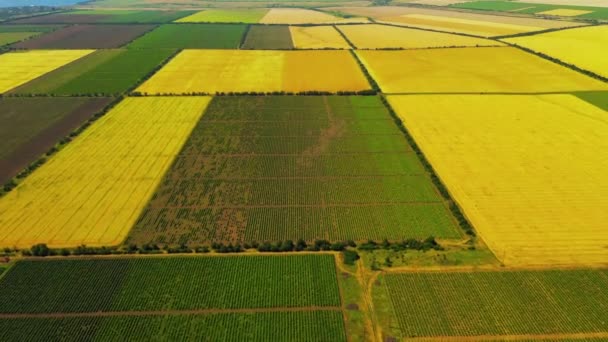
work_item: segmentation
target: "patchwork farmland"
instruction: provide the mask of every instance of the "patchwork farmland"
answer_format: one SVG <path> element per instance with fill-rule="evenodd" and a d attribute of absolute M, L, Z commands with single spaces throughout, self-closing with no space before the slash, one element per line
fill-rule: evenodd
<path fill-rule="evenodd" d="M 0 3 L 0 298 L 0 341 L 9 341 L 459 341 L 603 341 L 608 339 L 608 224 L 608 133 L 607 17 L 600 0 L 536 0 L 516 1 L 396 0 L 391 2 L 332 0 L 259 1 L 137 0 L 44 0 L 44 6 L 7 7 Z"/>

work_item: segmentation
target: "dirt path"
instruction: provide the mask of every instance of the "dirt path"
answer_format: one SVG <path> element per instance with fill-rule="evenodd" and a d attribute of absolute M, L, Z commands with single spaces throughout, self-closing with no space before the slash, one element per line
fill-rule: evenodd
<path fill-rule="evenodd" d="M 306 307 L 284 307 L 262 308 L 226 309 L 203 309 L 181 310 L 138 311 L 122 311 L 76 312 L 54 313 L 4 313 L 0 314 L 0 319 L 33 318 L 58 318 L 81 317 L 104 317 L 127 316 L 153 316 L 176 315 L 202 315 L 215 314 L 238 313 L 258 313 L 281 312 L 299 312 L 322 311 L 342 311 L 342 307 L 308 306 Z"/>

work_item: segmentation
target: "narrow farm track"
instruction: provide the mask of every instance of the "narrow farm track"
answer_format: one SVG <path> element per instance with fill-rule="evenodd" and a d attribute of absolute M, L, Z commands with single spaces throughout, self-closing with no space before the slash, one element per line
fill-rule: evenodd
<path fill-rule="evenodd" d="M 308 306 L 306 307 L 284 307 L 262 308 L 221 309 L 204 309 L 182 310 L 137 311 L 109 311 L 62 313 L 44 313 L 36 314 L 32 313 L 22 314 L 8 314 L 4 313 L 0 314 L 0 319 L 38 318 L 60 318 L 83 317 L 106 317 L 129 316 L 154 316 L 177 315 L 199 315 L 218 314 L 241 313 L 257 313 L 280 312 L 299 312 L 322 311 L 342 311 L 342 307 Z"/>

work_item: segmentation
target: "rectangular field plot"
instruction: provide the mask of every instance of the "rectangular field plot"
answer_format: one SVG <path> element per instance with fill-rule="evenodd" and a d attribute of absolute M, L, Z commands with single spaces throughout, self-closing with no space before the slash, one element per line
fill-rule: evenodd
<path fill-rule="evenodd" d="M 175 50 L 165 49 L 151 50 L 119 49 L 105 49 L 98 51 L 70 64 L 49 73 L 12 90 L 10 93 L 21 94 L 42 94 L 65 95 L 92 94 L 119 94 L 130 89 L 162 63 L 174 54 Z"/>
<path fill-rule="evenodd" d="M 267 92 L 284 91 L 288 92 L 321 91 L 333 92 L 344 91 L 360 91 L 370 89 L 370 85 L 353 57 L 346 51 L 277 51 L 255 50 L 185 50 L 180 53 L 150 79 L 136 90 L 145 94 L 170 94 L 232 92 Z"/>
<path fill-rule="evenodd" d="M 42 243 L 58 247 L 73 247 L 83 244 L 95 246 L 120 244 L 124 238 L 167 169 L 201 115 L 209 101 L 207 97 L 167 98 L 127 98 L 29 176 L 13 190 L 0 199 L 0 243 L 2 247 L 30 247 L 35 244 Z"/>
<path fill-rule="evenodd" d="M 186 24 L 167 24 L 159 27 L 136 40 L 129 45 L 129 48 L 135 48 L 156 49 L 160 48 L 183 49 L 234 49 L 238 48 L 247 25 L 234 25 L 212 24 L 208 25 Z"/>
<path fill-rule="evenodd" d="M 242 46 L 243 49 L 293 49 L 292 37 L 288 26 L 272 25 L 274 26 L 252 26 L 249 30 L 246 38 Z"/>
<path fill-rule="evenodd" d="M 47 24 L 54 23 L 77 24 L 106 23 L 161 23 L 170 22 L 193 13 L 193 11 L 179 11 L 165 10 L 161 11 L 149 10 L 138 11 L 134 10 L 77 10 L 64 13 L 60 13 L 38 16 L 12 21 L 12 23 Z"/>
<path fill-rule="evenodd" d="M 591 339 L 607 332 L 606 320 L 608 272 L 604 270 L 550 270 L 544 271 L 421 272 L 392 274 L 383 276 L 373 290 L 376 305 L 380 304 L 378 293 L 388 293 L 389 300 L 382 300 L 394 311 L 390 320 L 393 337 L 405 338 L 413 336 L 422 337 L 438 337 L 467 340 L 473 337 L 483 337 L 484 341 L 505 339 L 509 337 L 517 337 L 535 340 L 536 335 L 543 340 L 559 341 L 587 337 Z"/>
<path fill-rule="evenodd" d="M 181 339 L 185 336 L 202 340 L 230 339 L 247 340 L 291 340 L 345 341 L 344 325 L 334 257 L 329 255 L 283 255 L 279 256 L 252 256 L 124 258 L 55 260 L 18 262 L 0 281 L 0 290 L 4 294 L 0 299 L 0 340 L 54 340 L 67 335 L 85 340 L 131 340 Z"/>
<path fill-rule="evenodd" d="M 563 92 L 593 90 L 608 90 L 606 83 L 581 74 L 562 66 L 512 47 L 485 47 L 483 48 L 466 48 L 432 49 L 404 51 L 379 51 L 367 50 L 357 51 L 367 69 L 385 93 L 523 93 L 546 92 Z"/>
<path fill-rule="evenodd" d="M 348 43 L 333 26 L 289 26 L 294 46 L 299 49 L 323 49 L 327 48 L 340 49 L 348 49 L 351 47 Z"/>
<path fill-rule="evenodd" d="M 608 42 L 608 26 L 593 26 L 588 27 L 564 30 L 531 36 L 506 39 L 505 41 L 516 44 L 534 51 L 539 52 L 558 59 L 564 62 L 595 73 L 601 76 L 608 78 Z"/>
<path fill-rule="evenodd" d="M 367 24 L 365 25 L 343 25 L 338 27 L 357 48 L 367 49 L 388 48 L 409 48 L 452 47 L 499 46 L 503 44 L 490 40 L 451 34 L 390 26 L 386 25 Z"/>
<path fill-rule="evenodd" d="M 204 10 L 175 21 L 178 22 L 189 22 L 198 23 L 202 22 L 217 23 L 258 23 L 263 16 L 268 12 L 268 9 L 262 8 L 256 9 L 212 9 Z"/>
<path fill-rule="evenodd" d="M 68 335 L 70 340 L 85 341 L 177 341 L 185 339 L 196 341 L 247 341 L 324 342 L 328 341 L 343 342 L 347 341 L 344 329 L 343 315 L 339 310 L 331 311 L 300 311 L 236 313 L 215 313 L 200 315 L 187 314 L 147 315 L 90 316 L 86 317 L 21 318 L 0 320 L 0 339 L 7 341 L 64 341 Z"/>
<path fill-rule="evenodd" d="M 570 95 L 428 95 L 422 96 L 390 96 L 389 100 L 435 170 L 471 222 L 498 258 L 507 264 L 604 264 L 608 258 L 608 177 L 608 112 Z"/>
<path fill-rule="evenodd" d="M 461 235 L 438 193 L 415 154 L 381 102 L 377 97 L 348 97 L 344 96 L 314 97 L 278 96 L 248 97 L 216 97 L 186 143 L 127 240 L 139 244 L 154 242 L 173 244 L 187 243 L 271 241 L 302 238 L 311 241 L 317 239 L 343 240 L 422 238 L 432 235 L 441 238 L 457 238 Z"/>
<path fill-rule="evenodd" d="M 35 98 L 15 97 L 0 98 L 0 140 L 2 144 L 0 148 L 0 184 L 4 184 L 17 175 L 20 171 L 45 153 L 58 142 L 111 102 L 111 98 L 87 98 L 83 97 L 73 98 L 62 98 L 40 97 Z"/>
<path fill-rule="evenodd" d="M 12 45 L 11 47 L 19 49 L 91 49 L 114 48 L 120 47 L 152 29 L 154 25 L 72 25 L 35 38 Z"/>
<path fill-rule="evenodd" d="M 26 83 L 51 71 L 85 56 L 93 52 L 93 50 L 47 50 L 43 51 L 10 52 L 0 55 L 0 94 Z"/>
<path fill-rule="evenodd" d="M 260 21 L 260 23 L 267 24 L 321 24 L 328 23 L 326 24 L 337 23 L 363 23 L 368 22 L 367 18 L 352 18 L 346 19 L 337 17 L 320 11 L 314 10 L 294 8 L 271 8 Z"/>

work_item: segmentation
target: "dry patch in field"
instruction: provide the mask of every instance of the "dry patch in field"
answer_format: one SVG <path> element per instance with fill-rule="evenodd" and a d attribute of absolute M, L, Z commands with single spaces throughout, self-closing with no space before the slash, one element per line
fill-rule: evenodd
<path fill-rule="evenodd" d="M 45 243 L 55 247 L 73 247 L 83 244 L 94 246 L 119 244 L 124 238 L 205 109 L 210 99 L 206 97 L 158 98 L 128 98 L 103 117 L 0 200 L 0 246 L 27 248 L 37 243 Z"/>
<path fill-rule="evenodd" d="M 605 77 L 608 77 L 608 38 L 608 26 L 592 26 L 551 32 L 537 35 L 505 39 L 505 41 L 519 45 L 530 49 L 559 59 L 567 63 L 575 65 L 580 68 L 588 70 Z"/>
<path fill-rule="evenodd" d="M 333 26 L 314 26 L 310 27 L 294 26 L 289 27 L 291 34 L 293 43 L 296 48 L 303 49 L 321 49 L 325 48 L 348 49 L 351 47 L 350 46 Z"/>
<path fill-rule="evenodd" d="M 260 20 L 260 23 L 267 24 L 311 24 L 334 23 L 354 23 L 352 22 L 361 23 L 368 22 L 367 18 L 350 18 L 348 19 L 336 17 L 332 15 L 323 12 L 305 9 L 289 8 L 273 8 Z"/>
<path fill-rule="evenodd" d="M 45 50 L 43 51 L 35 51 L 15 52 L 7 53 L 0 55 L 0 93 L 3 93 L 23 84 L 51 71 L 87 55 L 95 50 Z"/>
<path fill-rule="evenodd" d="M 367 25 L 346 25 L 338 27 L 357 48 L 369 49 L 386 48 L 418 48 L 441 47 L 489 46 L 501 46 L 501 44 L 491 40 L 437 32 L 433 32 L 415 29 L 403 28 L 385 25 L 377 25 L 371 24 Z"/>
<path fill-rule="evenodd" d="M 396 6 L 381 6 L 379 7 L 345 7 L 331 8 L 327 10 L 334 10 L 349 14 L 374 18 L 377 22 L 385 22 L 400 25 L 450 32 L 463 33 L 487 37 L 534 31 L 555 28 L 580 26 L 581 23 L 532 18 L 474 13 L 436 9 Z"/>
<path fill-rule="evenodd" d="M 354 59 L 348 51 L 279 51 L 257 50 L 184 50 L 148 81 L 138 88 L 138 92 L 152 94 L 214 93 L 219 92 L 264 92 L 283 91 L 290 92 L 313 91 L 357 91 L 370 89 L 368 82 Z"/>
<path fill-rule="evenodd" d="M 509 93 L 558 92 L 596 90 L 608 90 L 607 84 L 541 58 L 512 47 L 485 47 L 483 48 L 463 48 L 390 51 L 364 50 L 357 51 L 363 62 L 383 91 L 387 93 Z"/>
<path fill-rule="evenodd" d="M 561 16 L 577 16 L 592 13 L 593 11 L 582 10 L 568 9 L 553 9 L 555 10 L 551 10 L 535 13 L 538 14 L 546 15 Z"/>
<path fill-rule="evenodd" d="M 608 151 L 608 112 L 570 95 L 424 95 L 420 96 L 389 96 L 390 102 L 470 221 L 498 257 L 507 264 L 605 264 L 608 258 Z"/>

